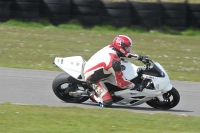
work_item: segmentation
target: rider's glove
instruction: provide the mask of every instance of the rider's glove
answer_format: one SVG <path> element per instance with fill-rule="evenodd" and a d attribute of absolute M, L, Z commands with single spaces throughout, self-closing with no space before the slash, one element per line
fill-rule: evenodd
<path fill-rule="evenodd" d="M 135 86 L 136 85 L 132 83 L 130 84 L 125 88 L 128 89 L 133 89 Z"/>
<path fill-rule="evenodd" d="M 138 60 L 143 61 L 145 61 L 145 59 L 148 59 L 148 56 L 143 56 L 139 55 L 138 58 Z"/>

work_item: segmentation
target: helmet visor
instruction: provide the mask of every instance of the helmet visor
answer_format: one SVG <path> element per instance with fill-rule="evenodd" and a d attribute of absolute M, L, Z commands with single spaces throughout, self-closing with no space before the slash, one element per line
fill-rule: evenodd
<path fill-rule="evenodd" d="M 132 46 L 128 46 L 130 47 L 125 47 L 125 50 L 129 53 L 133 52 L 132 51 Z"/>

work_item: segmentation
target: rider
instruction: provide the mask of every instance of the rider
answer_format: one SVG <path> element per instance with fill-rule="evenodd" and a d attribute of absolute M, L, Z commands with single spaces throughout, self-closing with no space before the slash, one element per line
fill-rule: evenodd
<path fill-rule="evenodd" d="M 87 62 L 84 69 L 84 74 L 87 84 L 91 86 L 93 90 L 94 89 L 97 96 L 96 95 L 95 96 L 93 91 L 88 91 L 89 95 L 96 101 L 101 105 L 106 106 L 108 107 L 112 105 L 113 101 L 111 96 L 104 82 L 106 78 L 113 74 L 115 78 L 117 86 L 120 88 L 125 89 L 137 89 L 138 91 L 142 91 L 142 87 L 135 87 L 135 84 L 127 80 L 123 77 L 123 73 L 121 69 L 120 57 L 132 58 L 133 59 L 142 61 L 146 58 L 148 58 L 147 56 L 143 56 L 131 53 L 132 47 L 132 40 L 127 36 L 123 35 L 119 35 L 114 38 L 113 43 L 103 48 L 93 55 Z"/>

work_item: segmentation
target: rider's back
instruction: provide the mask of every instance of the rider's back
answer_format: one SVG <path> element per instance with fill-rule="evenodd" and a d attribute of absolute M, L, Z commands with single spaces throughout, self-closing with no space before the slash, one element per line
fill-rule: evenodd
<path fill-rule="evenodd" d="M 111 67 L 112 67 L 112 61 L 111 61 L 113 57 L 113 56 L 117 57 L 116 51 L 114 51 L 110 45 L 109 45 L 105 47 L 100 50 L 91 57 L 87 62 L 84 69 L 84 73 L 88 73 L 89 75 L 93 74 L 94 70 L 97 70 L 102 68 L 104 69 L 104 73 L 107 74 L 108 74 L 112 73 L 107 70 Z"/>

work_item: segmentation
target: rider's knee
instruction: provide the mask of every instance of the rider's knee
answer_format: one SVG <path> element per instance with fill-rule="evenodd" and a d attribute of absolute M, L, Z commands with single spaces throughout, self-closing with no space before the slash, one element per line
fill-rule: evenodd
<path fill-rule="evenodd" d="M 103 100 L 103 105 L 107 107 L 110 107 L 112 105 L 113 101 L 113 100 L 109 92 L 106 92 L 102 98 Z"/>
<path fill-rule="evenodd" d="M 108 107 L 112 106 L 113 100 L 114 99 L 111 99 L 103 101 L 103 105 L 107 107 Z"/>

